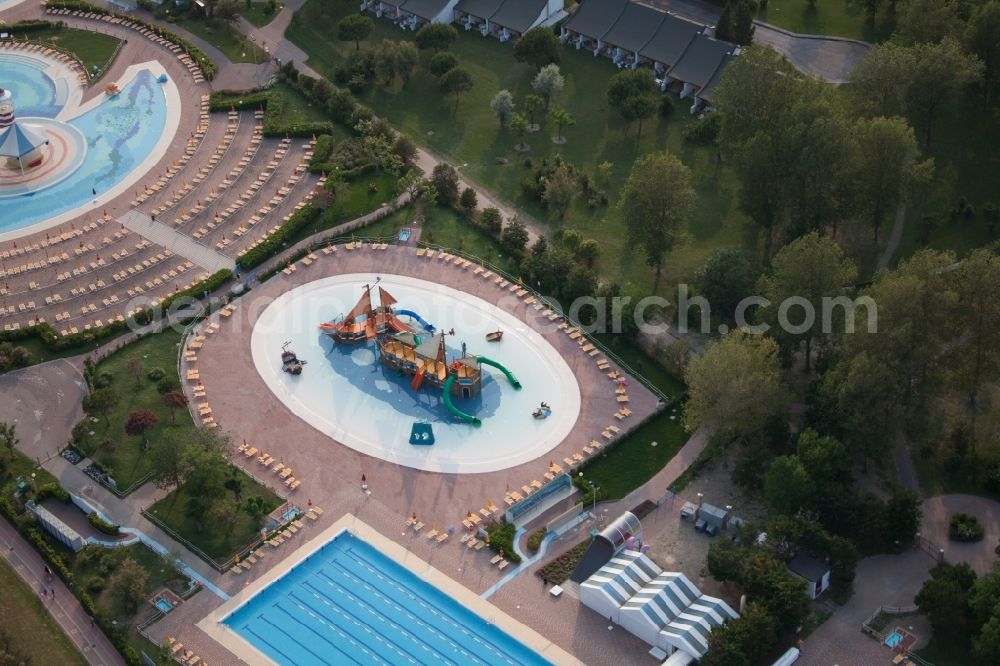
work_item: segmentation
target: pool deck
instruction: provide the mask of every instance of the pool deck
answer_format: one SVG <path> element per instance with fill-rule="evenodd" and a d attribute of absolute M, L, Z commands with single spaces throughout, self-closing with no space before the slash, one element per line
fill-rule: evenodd
<path fill-rule="evenodd" d="M 457 542 L 465 515 L 486 505 L 487 498 L 500 505 L 507 489 L 517 489 L 535 479 L 542 479 L 550 460 L 560 463 L 595 438 L 611 423 L 624 432 L 657 411 L 657 397 L 633 380 L 628 390 L 632 415 L 621 422 L 613 417 L 618 408 L 613 383 L 586 353 L 552 322 L 532 316 L 536 311 L 493 283 L 451 263 L 418 257 L 413 247 L 391 247 L 380 251 L 343 249 L 328 257 L 318 253 L 319 260 L 288 275 L 279 274 L 241 298 L 233 316 L 220 320 L 220 330 L 207 337 L 196 364 L 216 421 L 236 442 L 245 439 L 290 467 L 303 485 L 289 497 L 304 508 L 310 500 L 325 511 L 316 523 L 305 520 L 305 532 L 294 537 L 309 541 L 347 513 L 357 518 L 474 596 L 480 595 L 513 569 L 501 571 L 489 563 L 492 550 L 472 551 Z M 275 297 L 301 284 L 336 274 L 377 271 L 383 274 L 409 275 L 456 288 L 500 306 L 532 325 L 565 359 L 576 376 L 581 396 L 581 411 L 568 437 L 549 453 L 533 461 L 501 471 L 478 474 L 442 474 L 410 469 L 365 455 L 337 443 L 292 414 L 258 376 L 251 356 L 250 341 L 254 322 Z M 623 630 L 608 631 L 606 621 L 567 594 L 555 599 L 531 572 L 523 572 L 493 596 L 489 602 L 586 664 L 647 661 L 649 646 Z M 247 663 L 195 625 L 219 606 L 220 599 L 200 593 L 147 630 L 155 641 L 172 635 L 211 664 Z M 239 576 L 228 573 L 213 581 L 235 597 L 275 570 L 283 571 L 296 543 L 264 547 L 265 558 Z M 288 489 L 253 459 L 237 456 L 237 464 L 285 497 Z M 429 543 L 425 532 L 435 526 L 440 529 L 457 528 L 456 534 L 443 544 Z M 418 534 L 404 524 L 413 511 L 427 526 Z M 554 545 L 555 553 L 585 536 L 579 532 Z M 370 494 L 361 491 L 361 475 L 365 474 Z"/>
<path fill-rule="evenodd" d="M 239 593 L 213 611 L 197 624 L 198 628 L 249 664 L 275 663 L 233 630 L 223 623 L 224 619 L 259 593 L 342 533 L 347 532 L 366 542 L 430 585 L 449 595 L 468 609 L 499 628 L 552 663 L 570 665 L 583 663 L 543 636 L 494 606 L 425 561 L 413 556 L 411 552 L 385 536 L 353 515 L 345 514 L 332 525 L 302 545 Z"/>

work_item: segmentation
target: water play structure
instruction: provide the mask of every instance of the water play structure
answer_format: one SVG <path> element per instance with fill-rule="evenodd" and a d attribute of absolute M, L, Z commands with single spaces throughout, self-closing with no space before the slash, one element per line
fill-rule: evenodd
<path fill-rule="evenodd" d="M 520 382 L 504 365 L 486 357 L 467 354 L 463 343 L 461 355 L 449 360 L 444 331 L 437 332 L 436 328 L 417 313 L 407 309 L 395 309 L 396 300 L 384 287 L 378 286 L 379 305 L 372 303 L 372 285 L 365 285 L 364 292 L 353 308 L 343 317 L 320 325 L 320 329 L 338 344 L 357 344 L 375 339 L 381 362 L 401 374 L 411 376 L 410 389 L 418 392 L 425 383 L 442 390 L 442 402 L 450 414 L 460 421 L 479 427 L 483 424 L 479 418 L 460 409 L 454 403 L 454 398 L 471 399 L 478 397 L 482 389 L 482 365 L 495 367 L 504 375 L 516 391 L 522 388 Z M 420 324 L 432 336 L 423 340 L 413 327 L 400 320 L 398 316 L 407 316 Z"/>

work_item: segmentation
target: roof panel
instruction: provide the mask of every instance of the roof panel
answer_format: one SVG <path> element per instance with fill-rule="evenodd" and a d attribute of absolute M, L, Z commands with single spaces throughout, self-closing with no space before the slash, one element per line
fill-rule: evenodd
<path fill-rule="evenodd" d="M 693 39 L 702 32 L 703 26 L 683 19 L 673 15 L 667 14 L 650 40 L 640 51 L 640 55 L 645 59 L 662 63 L 669 68 L 675 65 Z"/>
<path fill-rule="evenodd" d="M 520 33 L 524 33 L 534 25 L 547 4 L 547 0 L 506 0 L 492 17 L 491 21 L 499 25 Z"/>
<path fill-rule="evenodd" d="M 403 10 L 426 20 L 431 20 L 440 14 L 449 4 L 449 0 L 407 0 L 402 7 Z"/>
<path fill-rule="evenodd" d="M 628 5 L 628 0 L 584 0 L 565 25 L 566 29 L 593 39 L 601 39 L 611 28 Z"/>
<path fill-rule="evenodd" d="M 647 6 L 633 3 L 629 3 L 619 18 L 603 38 L 604 42 L 635 52 L 640 51 L 650 40 L 654 35 L 667 14 Z"/>
<path fill-rule="evenodd" d="M 719 41 L 703 35 L 699 35 L 695 38 L 679 60 L 668 72 L 671 78 L 703 88 L 708 84 L 727 54 L 731 52 L 734 47 L 731 43 Z"/>
<path fill-rule="evenodd" d="M 489 19 L 499 10 L 502 4 L 504 4 L 504 0 L 460 0 L 456 5 L 455 10 L 480 18 Z"/>

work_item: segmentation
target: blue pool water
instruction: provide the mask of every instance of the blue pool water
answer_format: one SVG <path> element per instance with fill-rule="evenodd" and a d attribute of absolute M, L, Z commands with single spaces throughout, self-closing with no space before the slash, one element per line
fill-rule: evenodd
<path fill-rule="evenodd" d="M 83 164 L 70 176 L 52 187 L 6 200 L 0 206 L 0 233 L 26 227 L 85 204 L 92 199 L 92 190 L 100 194 L 118 184 L 146 158 L 160 138 L 166 125 L 166 99 L 160 85 L 149 70 L 141 70 L 132 81 L 125 86 L 119 95 L 102 100 L 102 104 L 68 122 L 82 132 L 87 141 L 88 151 Z"/>
<path fill-rule="evenodd" d="M 223 622 L 281 666 L 317 666 L 331 664 L 452 664 L 527 665 L 548 663 L 536 653 L 354 536 L 344 532 L 228 616 Z"/>
<path fill-rule="evenodd" d="M 12 91 L 17 117 L 56 117 L 61 107 L 57 104 L 55 83 L 40 69 L 45 65 L 40 61 L 26 57 L 20 57 L 16 54 L 6 54 L 0 58 L 2 72 L 0 76 L 0 87 Z"/>
<path fill-rule="evenodd" d="M 166 613 L 170 612 L 174 607 L 166 600 L 162 598 L 158 598 L 154 603 L 157 608 L 163 612 Z"/>
<path fill-rule="evenodd" d="M 885 645 L 891 648 L 895 648 L 902 640 L 903 636 L 897 631 L 896 630 L 885 639 Z"/>

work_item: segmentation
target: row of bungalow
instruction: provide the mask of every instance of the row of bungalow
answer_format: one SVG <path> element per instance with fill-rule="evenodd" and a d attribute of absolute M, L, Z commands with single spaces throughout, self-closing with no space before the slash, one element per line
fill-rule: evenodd
<path fill-rule="evenodd" d="M 370 11 L 378 17 L 391 20 L 402 28 L 415 31 L 429 23 L 447 23 L 456 22 L 466 30 L 475 30 L 484 36 L 492 36 L 502 42 L 516 41 L 527 31 L 538 26 L 552 26 L 565 17 L 564 0 L 361 0 L 361 12 Z"/>
<path fill-rule="evenodd" d="M 712 108 L 712 94 L 728 62 L 741 52 L 737 45 L 713 38 L 714 28 L 689 21 L 667 12 L 630 0 L 584 0 L 561 28 L 562 42 L 612 59 L 619 68 L 633 68 L 643 65 L 651 66 L 661 90 L 672 90 L 682 98 L 692 98 L 691 113 Z M 552 26 L 565 19 L 564 0 L 362 0 L 360 9 L 391 20 L 404 29 L 415 31 L 429 23 L 456 23 L 465 29 L 505 41 L 516 41 L 527 31 L 538 26 Z"/>
<path fill-rule="evenodd" d="M 692 97 L 691 112 L 712 107 L 712 94 L 728 62 L 740 53 L 740 46 L 713 38 L 713 28 L 686 20 L 673 14 L 627 0 L 587 0 L 560 29 L 563 42 L 611 59 L 621 68 L 648 65 L 653 68 L 658 85 L 664 90 L 672 89 L 682 98 Z"/>

